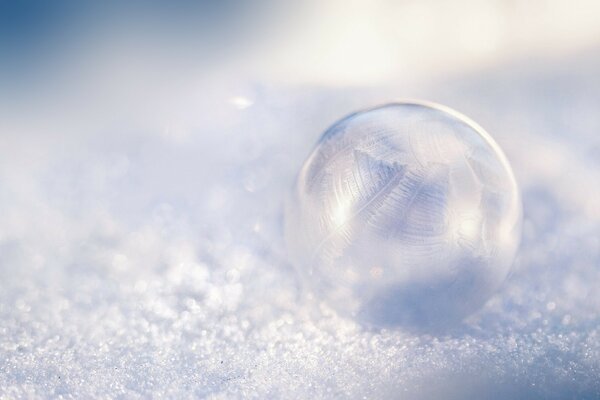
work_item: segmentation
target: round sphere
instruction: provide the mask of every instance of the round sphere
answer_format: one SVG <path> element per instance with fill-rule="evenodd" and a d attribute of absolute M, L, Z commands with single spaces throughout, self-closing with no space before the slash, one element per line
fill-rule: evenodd
<path fill-rule="evenodd" d="M 324 300 L 340 313 L 372 326 L 437 327 L 457 322 L 480 307 L 502 283 L 509 273 L 520 238 L 522 211 L 519 191 L 508 161 L 499 147 L 485 131 L 467 118 L 448 108 L 427 103 L 406 102 L 390 104 L 355 113 L 337 122 L 325 132 L 301 169 L 286 211 L 286 239 L 291 257 L 316 298 Z"/>

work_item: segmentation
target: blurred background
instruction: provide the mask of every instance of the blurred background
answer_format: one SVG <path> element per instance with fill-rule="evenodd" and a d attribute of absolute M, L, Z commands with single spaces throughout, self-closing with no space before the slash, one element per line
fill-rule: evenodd
<path fill-rule="evenodd" d="M 92 397 L 327 398 L 600 398 L 600 351 L 600 151 L 600 2 L 583 0 L 408 1 L 360 0 L 120 2 L 0 0 L 0 398 Z M 400 98 L 418 98 L 446 104 L 479 122 L 504 148 L 522 188 L 525 213 L 523 243 L 511 279 L 483 310 L 446 336 L 416 335 L 397 331 L 371 332 L 339 317 L 323 304 L 304 305 L 281 239 L 282 204 L 298 168 L 322 132 L 333 122 L 354 110 Z"/>

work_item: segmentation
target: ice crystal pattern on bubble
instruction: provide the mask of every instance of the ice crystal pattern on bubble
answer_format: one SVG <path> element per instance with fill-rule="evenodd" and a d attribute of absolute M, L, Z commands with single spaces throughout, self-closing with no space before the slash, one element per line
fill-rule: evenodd
<path fill-rule="evenodd" d="M 417 327 L 439 326 L 455 322 L 480 307 L 508 276 L 520 236 L 521 206 L 518 189 L 508 162 L 498 146 L 488 134 L 460 114 L 440 106 L 398 102 L 353 114 L 339 121 L 326 131 L 300 171 L 286 214 L 286 235 L 292 258 L 313 292 L 343 314 L 375 326 L 402 325 Z"/>

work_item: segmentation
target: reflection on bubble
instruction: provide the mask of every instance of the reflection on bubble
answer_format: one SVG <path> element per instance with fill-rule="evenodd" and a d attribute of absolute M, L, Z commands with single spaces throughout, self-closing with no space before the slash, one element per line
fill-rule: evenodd
<path fill-rule="evenodd" d="M 509 272 L 520 237 L 521 207 L 519 192 L 508 162 L 496 143 L 480 128 L 459 114 L 444 107 L 417 103 L 396 103 L 356 113 L 339 121 L 326 131 L 301 170 L 286 212 L 286 237 L 292 258 L 316 295 L 326 300 L 341 313 L 373 326 L 402 325 L 412 327 L 441 326 L 458 321 L 481 306 L 505 279 Z"/>

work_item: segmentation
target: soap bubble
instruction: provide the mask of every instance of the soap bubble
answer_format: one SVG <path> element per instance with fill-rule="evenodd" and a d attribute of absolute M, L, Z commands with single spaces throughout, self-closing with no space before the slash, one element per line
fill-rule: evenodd
<path fill-rule="evenodd" d="M 520 238 L 522 211 L 519 191 L 509 164 L 500 148 L 486 132 L 467 118 L 445 107 L 423 103 L 394 103 L 355 113 L 339 121 L 326 131 L 301 169 L 286 211 L 286 239 L 292 259 L 316 298 L 324 301 L 340 313 L 371 326 L 441 327 L 457 322 L 482 306 L 508 276 Z"/>

